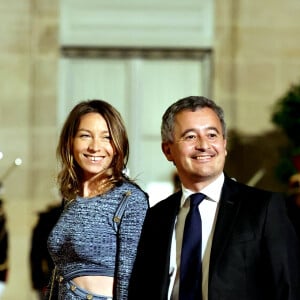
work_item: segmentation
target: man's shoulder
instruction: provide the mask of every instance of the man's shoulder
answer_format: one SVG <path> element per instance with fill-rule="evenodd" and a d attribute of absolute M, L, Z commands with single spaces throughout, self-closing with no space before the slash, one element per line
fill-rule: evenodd
<path fill-rule="evenodd" d="M 266 198 L 270 198 L 271 196 L 275 196 L 279 198 L 284 198 L 284 194 L 282 193 L 276 192 L 269 190 L 256 187 L 248 185 L 233 178 L 230 178 L 226 176 L 225 179 L 223 188 L 223 192 L 233 194 L 238 194 L 243 195 L 246 197 L 251 197 L 255 198 L 257 197 Z"/>
<path fill-rule="evenodd" d="M 158 202 L 150 208 L 152 212 L 153 211 L 162 211 L 166 210 L 169 211 L 173 209 L 177 209 L 179 206 L 182 193 L 181 189 L 180 191 L 177 192 L 170 195 L 166 198 Z"/>

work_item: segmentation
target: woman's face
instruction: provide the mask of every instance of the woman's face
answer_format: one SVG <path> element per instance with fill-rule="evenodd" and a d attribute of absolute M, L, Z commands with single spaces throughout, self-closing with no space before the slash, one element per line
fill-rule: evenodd
<path fill-rule="evenodd" d="M 73 141 L 73 155 L 78 165 L 82 168 L 84 180 L 87 180 L 106 171 L 110 167 L 115 154 L 109 130 L 105 119 L 98 113 L 88 113 L 81 117 L 79 126 Z"/>

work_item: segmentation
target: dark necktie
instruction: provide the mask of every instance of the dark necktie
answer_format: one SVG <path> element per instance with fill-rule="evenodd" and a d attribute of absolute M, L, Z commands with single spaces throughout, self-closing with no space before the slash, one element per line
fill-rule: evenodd
<path fill-rule="evenodd" d="M 190 209 L 187 215 L 185 223 L 183 236 L 180 269 L 179 300 L 202 300 L 202 264 L 201 260 L 202 234 L 202 230 L 201 215 L 200 217 L 198 206 L 205 197 L 205 195 L 200 193 L 190 195 Z"/>

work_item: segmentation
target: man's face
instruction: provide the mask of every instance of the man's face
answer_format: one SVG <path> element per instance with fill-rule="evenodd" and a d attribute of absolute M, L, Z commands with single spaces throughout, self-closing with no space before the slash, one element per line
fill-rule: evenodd
<path fill-rule="evenodd" d="M 198 109 L 194 112 L 187 110 L 182 111 L 176 115 L 173 134 L 175 142 L 162 144 L 162 149 L 167 159 L 175 164 L 181 181 L 185 187 L 194 190 L 199 190 L 213 181 L 222 173 L 224 166 L 227 153 L 226 148 L 226 140 L 223 136 L 221 123 L 215 112 L 209 108 Z"/>

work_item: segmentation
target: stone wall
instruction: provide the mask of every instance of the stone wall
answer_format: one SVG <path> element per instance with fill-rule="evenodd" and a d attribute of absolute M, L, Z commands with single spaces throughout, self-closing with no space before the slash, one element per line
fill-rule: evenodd
<path fill-rule="evenodd" d="M 0 64 L 1 98 L 0 103 L 0 150 L 4 155 L 0 163 L 0 176 L 6 172 L 9 173 L 3 181 L 3 195 L 8 221 L 8 227 L 10 234 L 9 247 L 9 257 L 10 267 L 7 287 L 3 299 L 34 299 L 30 286 L 29 271 L 29 251 L 32 226 L 36 222 L 37 211 L 45 208 L 47 204 L 56 199 L 53 193 L 54 181 L 54 176 L 56 169 L 55 151 L 56 135 L 57 68 L 58 62 L 58 1 L 48 0 L 36 1 L 0 0 L 1 25 Z M 21 166 L 14 167 L 14 161 L 19 156 L 23 162 Z"/>
<path fill-rule="evenodd" d="M 300 31 L 300 2 L 296 0 L 289 0 L 284 3 L 279 0 L 258 1 L 234 0 L 223 1 L 217 0 L 215 14 L 215 28 L 216 32 L 215 47 L 215 60 L 214 93 L 215 97 L 225 107 L 230 127 L 234 127 L 246 133 L 255 134 L 274 129 L 269 118 L 275 101 L 286 91 L 291 84 L 300 80 L 300 42 L 298 38 Z"/>
<path fill-rule="evenodd" d="M 282 96 L 293 83 L 299 83 L 300 77 L 300 42 L 298 38 L 300 31 L 300 2 L 296 0 L 290 0 L 284 3 L 278 0 L 260 1 L 233 0 L 229 1 L 217 0 L 215 8 L 215 35 L 214 94 L 215 99 L 224 107 L 227 117 L 229 128 L 234 129 L 234 142 L 237 146 L 227 162 L 227 167 L 231 175 L 244 182 L 248 182 L 256 173 L 261 171 L 264 175 L 257 185 L 259 187 L 281 191 L 287 188 L 274 177 L 274 169 L 278 160 L 280 147 L 286 143 L 285 137 L 276 131 L 271 121 L 272 110 L 277 99 Z M 229 138 L 229 145 L 233 144 Z"/>

